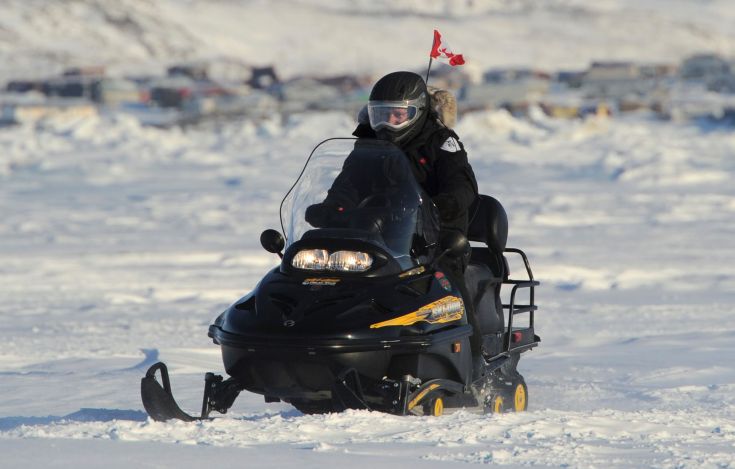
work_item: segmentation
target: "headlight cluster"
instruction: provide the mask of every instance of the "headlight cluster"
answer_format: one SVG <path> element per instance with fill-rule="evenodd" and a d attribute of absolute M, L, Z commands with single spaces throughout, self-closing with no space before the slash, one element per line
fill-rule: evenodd
<path fill-rule="evenodd" d="M 324 270 L 344 272 L 360 272 L 368 270 L 371 266 L 373 261 L 372 256 L 364 252 L 352 251 L 337 251 L 330 254 L 327 250 L 321 249 L 311 249 L 307 250 L 302 250 L 296 253 L 291 262 L 292 266 L 299 269 L 314 270 Z"/>
<path fill-rule="evenodd" d="M 464 306 L 461 298 L 454 296 L 446 296 L 444 298 L 423 306 L 416 311 L 393 319 L 377 323 L 371 325 L 370 328 L 377 328 L 389 326 L 406 326 L 423 321 L 431 324 L 440 323 L 445 323 L 461 319 L 464 313 Z"/>

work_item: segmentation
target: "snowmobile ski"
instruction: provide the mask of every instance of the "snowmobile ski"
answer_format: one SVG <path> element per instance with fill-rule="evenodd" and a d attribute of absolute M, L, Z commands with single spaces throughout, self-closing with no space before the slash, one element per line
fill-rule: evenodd
<path fill-rule="evenodd" d="M 232 380 L 225 380 L 220 376 L 213 373 L 205 373 L 205 387 L 201 415 L 196 417 L 184 412 L 178 405 L 172 393 L 167 367 L 163 362 L 158 362 L 150 367 L 141 382 L 141 394 L 144 407 L 147 413 L 156 421 L 164 421 L 176 419 L 188 422 L 212 419 L 208 415 L 214 410 L 224 414 L 230 408 L 240 391 L 239 386 Z M 162 385 L 156 378 L 156 371 L 160 372 Z"/>

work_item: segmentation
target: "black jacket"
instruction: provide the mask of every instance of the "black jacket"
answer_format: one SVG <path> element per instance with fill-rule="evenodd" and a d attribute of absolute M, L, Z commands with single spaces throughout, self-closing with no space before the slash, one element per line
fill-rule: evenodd
<path fill-rule="evenodd" d="M 432 199 L 439 211 L 442 228 L 459 230 L 466 235 L 468 227 L 468 209 L 478 194 L 476 178 L 468 160 L 466 152 L 456 133 L 442 124 L 433 113 L 428 116 L 420 133 L 400 147 L 410 159 L 414 175 L 417 181 Z M 377 138 L 369 124 L 361 123 L 352 134 L 359 138 Z M 449 151 L 441 148 L 450 138 L 455 142 L 448 142 L 448 147 L 457 151 Z M 455 143 L 458 147 L 451 145 Z"/>

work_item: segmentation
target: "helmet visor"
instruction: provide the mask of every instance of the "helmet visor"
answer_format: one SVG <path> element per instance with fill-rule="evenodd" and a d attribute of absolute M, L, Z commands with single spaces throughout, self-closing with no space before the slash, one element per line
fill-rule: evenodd
<path fill-rule="evenodd" d="M 423 105 L 423 99 L 419 99 L 407 101 L 370 101 L 368 104 L 368 112 L 371 127 L 375 130 L 386 128 L 397 130 L 403 129 L 411 125 L 418 118 L 420 109 Z"/>

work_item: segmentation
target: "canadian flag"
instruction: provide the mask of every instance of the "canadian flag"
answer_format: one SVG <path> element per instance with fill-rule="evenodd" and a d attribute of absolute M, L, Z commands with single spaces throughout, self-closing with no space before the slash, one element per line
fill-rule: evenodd
<path fill-rule="evenodd" d="M 452 66 L 456 66 L 463 65 L 465 62 L 462 54 L 457 54 L 453 53 L 449 45 L 446 41 L 443 41 L 441 35 L 438 30 L 434 30 L 434 37 L 432 49 L 430 53 L 431 58 L 446 62 Z"/>

